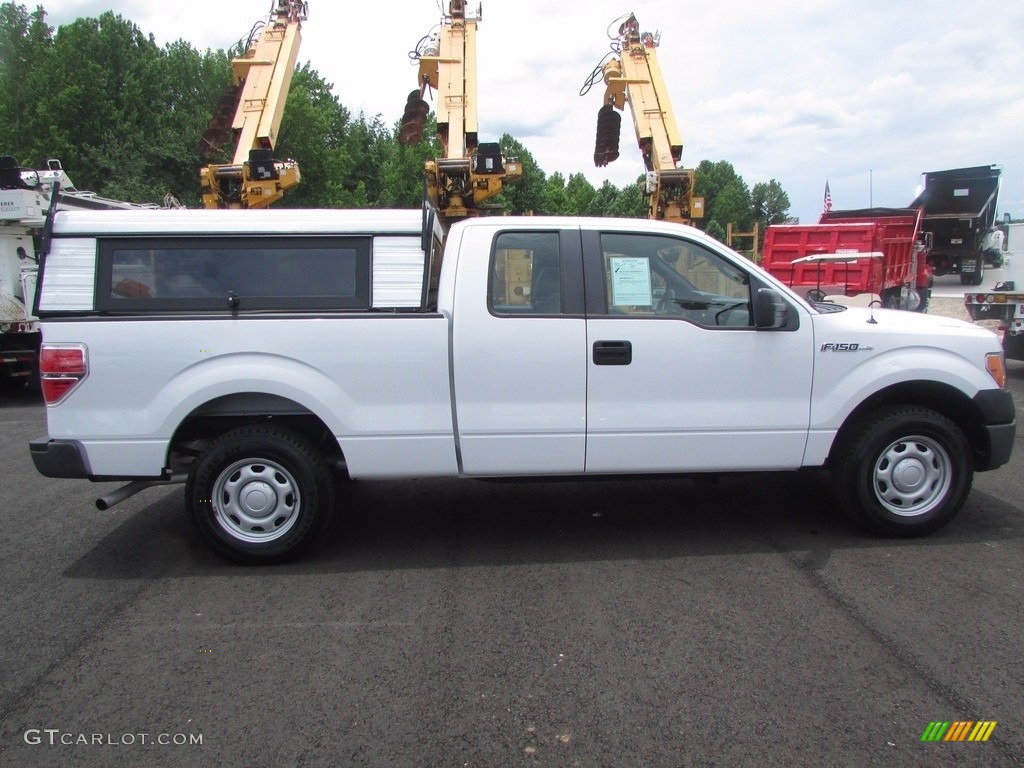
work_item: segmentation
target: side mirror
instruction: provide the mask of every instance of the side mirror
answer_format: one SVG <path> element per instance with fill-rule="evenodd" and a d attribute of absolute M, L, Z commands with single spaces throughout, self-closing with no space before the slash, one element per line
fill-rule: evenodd
<path fill-rule="evenodd" d="M 769 288 L 759 288 L 755 296 L 754 305 L 754 323 L 756 328 L 760 330 L 769 330 L 785 328 L 788 324 L 789 316 L 789 307 L 782 297 L 776 290 Z"/>

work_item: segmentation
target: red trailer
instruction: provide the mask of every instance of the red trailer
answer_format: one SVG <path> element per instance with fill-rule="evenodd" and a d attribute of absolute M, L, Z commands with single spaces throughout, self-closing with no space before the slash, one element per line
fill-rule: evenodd
<path fill-rule="evenodd" d="M 927 248 L 921 228 L 924 213 L 919 208 L 903 209 L 874 208 L 862 210 L 834 211 L 823 213 L 817 225 L 772 225 L 767 228 L 763 247 L 762 266 L 774 276 L 811 300 L 821 300 L 828 296 L 863 297 L 868 301 L 877 300 L 885 307 L 922 311 L 926 309 L 933 275 L 927 261 Z"/>

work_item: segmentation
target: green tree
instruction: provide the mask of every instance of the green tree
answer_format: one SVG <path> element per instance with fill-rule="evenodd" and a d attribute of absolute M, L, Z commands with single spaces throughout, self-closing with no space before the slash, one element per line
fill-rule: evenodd
<path fill-rule="evenodd" d="M 431 113 L 427 116 L 422 140 L 416 144 L 407 146 L 397 141 L 401 121 L 397 121 L 388 137 L 378 147 L 380 154 L 381 193 L 376 203 L 381 208 L 408 208 L 422 205 L 425 192 L 425 165 L 428 160 L 435 159 L 441 154 L 442 148 L 437 135 L 435 114 Z"/>
<path fill-rule="evenodd" d="M 368 126 L 362 118 L 352 122 L 348 112 L 331 92 L 331 86 L 306 63 L 294 72 L 274 153 L 277 159 L 294 160 L 298 163 L 301 176 L 300 184 L 287 192 L 277 206 L 294 208 L 315 207 L 368 207 L 370 194 L 355 172 L 359 148 L 372 144 L 374 126 Z"/>
<path fill-rule="evenodd" d="M 46 159 L 38 156 L 39 151 L 31 139 L 37 135 L 40 127 L 36 106 L 48 91 L 43 81 L 53 44 L 52 29 L 45 22 L 45 11 L 39 6 L 30 15 L 25 6 L 5 2 L 0 8 L 0 152 L 13 154 L 21 162 L 32 165 Z"/>
<path fill-rule="evenodd" d="M 547 178 L 544 172 L 524 145 L 506 133 L 499 140 L 503 155 L 509 160 L 517 160 L 522 166 L 522 175 L 518 180 L 503 185 L 500 201 L 506 213 L 521 214 L 529 214 L 543 212 Z"/>
<path fill-rule="evenodd" d="M 721 242 L 725 242 L 727 238 L 727 233 L 725 229 L 715 221 L 712 220 L 708 222 L 705 230 L 706 234 Z"/>
<path fill-rule="evenodd" d="M 160 190 L 171 193 L 184 204 L 191 207 L 199 204 L 200 192 L 198 169 L 205 163 L 198 151 L 199 140 L 205 131 L 214 109 L 222 94 L 223 87 L 230 79 L 230 55 L 224 50 L 199 52 L 183 39 L 165 46 L 156 71 L 158 101 L 151 106 L 148 117 L 152 122 L 143 130 L 147 138 L 144 152 L 147 168 L 146 173 Z M 121 196 L 108 189 L 107 193 L 117 197 Z"/>
<path fill-rule="evenodd" d="M 607 215 L 624 218 L 647 218 L 649 214 L 649 208 L 644 193 L 645 180 L 641 176 L 637 181 L 618 190 L 614 200 L 607 210 Z"/>
<path fill-rule="evenodd" d="M 716 161 L 703 160 L 695 169 L 694 193 L 699 197 L 703 197 L 705 201 L 705 222 L 709 223 L 714 217 L 715 204 L 718 197 L 731 181 L 736 181 L 739 177 L 732 164 L 726 161 Z"/>
<path fill-rule="evenodd" d="M 580 216 L 593 215 L 595 211 L 595 205 L 598 193 L 582 173 L 571 174 L 565 186 L 566 208 L 561 212 L 567 215 Z"/>
<path fill-rule="evenodd" d="M 738 177 L 729 182 L 716 197 L 710 212 L 711 218 L 724 228 L 731 224 L 735 230 L 746 231 L 752 229 L 754 214 L 750 191 L 742 178 Z"/>
<path fill-rule="evenodd" d="M 546 180 L 541 213 L 551 215 L 562 215 L 568 210 L 568 199 L 566 193 L 566 185 L 565 178 L 561 173 L 556 171 L 549 176 Z"/>
<path fill-rule="evenodd" d="M 597 189 L 592 207 L 592 215 L 601 216 L 610 216 L 610 211 L 620 194 L 620 190 L 612 184 L 609 180 L 605 180 L 599 188 Z"/>
<path fill-rule="evenodd" d="M 760 231 L 760 241 L 758 245 L 759 251 L 763 241 L 765 229 L 772 224 L 779 224 L 785 222 L 789 216 L 790 202 L 789 197 L 777 180 L 772 179 L 766 183 L 761 182 L 754 185 L 751 195 L 755 221 L 758 223 Z"/>
<path fill-rule="evenodd" d="M 105 191 L 115 177 L 121 176 L 123 185 L 131 184 L 137 191 L 149 185 L 149 179 L 144 175 L 148 165 L 146 155 L 154 143 L 155 115 L 165 98 L 160 70 L 161 52 L 151 35 L 147 37 L 132 23 L 107 11 L 97 19 L 79 19 L 59 29 L 54 39 L 51 78 L 52 97 L 44 103 L 53 124 L 65 128 L 50 139 L 76 179 L 85 178 L 89 186 Z"/>

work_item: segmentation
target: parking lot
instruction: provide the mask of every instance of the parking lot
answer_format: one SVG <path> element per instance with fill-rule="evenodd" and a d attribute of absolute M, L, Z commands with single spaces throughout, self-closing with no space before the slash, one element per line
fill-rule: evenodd
<path fill-rule="evenodd" d="M 223 563 L 201 546 L 184 515 L 181 487 L 151 489 L 103 513 L 92 501 L 115 484 L 46 480 L 32 469 L 26 442 L 45 433 L 44 409 L 29 392 L 0 400 L 0 460 L 4 621 L 0 630 L 0 764 L 15 766 L 357 766 L 1024 765 L 1024 449 L 1019 435 L 1012 465 L 979 476 L 964 511 L 949 527 L 924 540 L 896 541 L 865 536 L 837 512 L 826 473 L 751 475 L 711 481 L 557 482 L 518 485 L 455 481 L 356 483 L 342 496 L 329 534 L 302 561 L 255 570 Z M 921 742 L 933 721 L 996 721 L 987 742 Z M 1019 408 L 1024 399 L 1024 364 L 1012 363 L 1011 384 Z"/>

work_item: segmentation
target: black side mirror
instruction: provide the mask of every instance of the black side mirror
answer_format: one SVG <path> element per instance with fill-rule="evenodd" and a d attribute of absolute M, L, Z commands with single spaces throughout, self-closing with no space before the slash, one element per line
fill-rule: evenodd
<path fill-rule="evenodd" d="M 776 290 L 769 288 L 761 288 L 756 291 L 754 306 L 754 319 L 755 327 L 760 330 L 769 330 L 785 328 L 788 324 L 789 316 L 789 307 L 782 297 Z"/>

